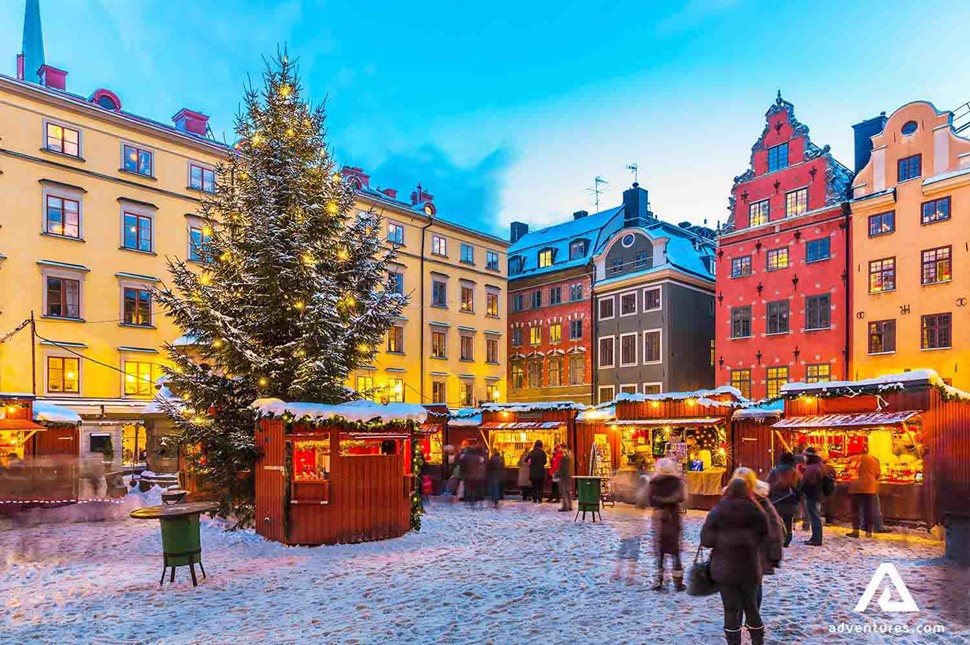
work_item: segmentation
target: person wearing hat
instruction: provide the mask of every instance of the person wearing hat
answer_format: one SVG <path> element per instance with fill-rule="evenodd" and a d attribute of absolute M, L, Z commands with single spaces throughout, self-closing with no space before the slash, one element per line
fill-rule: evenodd
<path fill-rule="evenodd" d="M 662 591 L 664 586 L 665 557 L 669 555 L 672 559 L 672 577 L 676 591 L 684 591 L 686 588 L 683 582 L 684 574 L 680 555 L 681 547 L 682 525 L 680 505 L 686 501 L 687 493 L 681 466 L 671 458 L 661 458 L 656 465 L 657 472 L 650 480 L 648 486 L 649 505 L 654 509 L 652 524 L 657 562 L 657 578 L 653 587 L 653 591 Z"/>
<path fill-rule="evenodd" d="M 821 516 L 821 503 L 825 496 L 825 480 L 828 476 L 828 468 L 813 446 L 805 450 L 806 465 L 802 481 L 802 491 L 805 499 L 805 503 L 812 534 L 810 539 L 804 542 L 807 546 L 822 546 L 823 530 Z"/>

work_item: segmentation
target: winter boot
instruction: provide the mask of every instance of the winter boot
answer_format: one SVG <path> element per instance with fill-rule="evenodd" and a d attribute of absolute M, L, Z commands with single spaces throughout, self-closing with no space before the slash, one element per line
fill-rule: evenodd
<path fill-rule="evenodd" d="M 759 627 L 746 626 L 749 634 L 751 638 L 751 645 L 764 645 L 764 634 L 765 630 L 763 625 Z"/>
<path fill-rule="evenodd" d="M 684 579 L 684 573 L 683 569 L 673 569 L 672 575 L 675 591 L 681 592 L 686 590 L 686 587 L 683 581 Z"/>
<path fill-rule="evenodd" d="M 742 641 L 742 632 L 740 628 L 732 630 L 725 628 L 724 631 L 727 645 L 741 645 Z"/>
<path fill-rule="evenodd" d="M 657 575 L 655 580 L 655 584 L 651 587 L 652 591 L 659 592 L 663 591 L 664 587 L 664 573 L 662 569 Z"/>
<path fill-rule="evenodd" d="M 846 534 L 846 537 L 853 538 L 857 538 L 861 537 L 859 531 L 854 529 L 854 530 Z"/>

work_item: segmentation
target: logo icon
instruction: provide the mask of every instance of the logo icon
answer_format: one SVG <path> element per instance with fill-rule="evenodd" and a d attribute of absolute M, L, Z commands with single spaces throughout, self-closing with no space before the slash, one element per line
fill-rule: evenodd
<path fill-rule="evenodd" d="M 884 580 L 888 577 L 892 585 L 885 587 L 877 602 L 883 612 L 892 613 L 916 612 L 920 611 L 913 598 L 894 565 L 890 563 L 881 563 L 877 569 L 854 609 L 858 613 L 865 612 L 876 593 L 881 587 Z M 894 588 L 900 600 L 893 600 L 892 593 Z"/>

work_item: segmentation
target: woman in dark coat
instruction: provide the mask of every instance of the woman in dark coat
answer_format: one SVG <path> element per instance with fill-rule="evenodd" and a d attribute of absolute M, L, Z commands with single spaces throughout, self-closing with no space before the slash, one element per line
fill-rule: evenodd
<path fill-rule="evenodd" d="M 712 579 L 719 584 L 724 611 L 724 631 L 728 645 L 740 645 L 742 641 L 741 624 L 747 626 L 753 645 L 762 645 L 764 641 L 764 627 L 756 600 L 763 574 L 762 546 L 767 538 L 769 529 L 766 515 L 754 500 L 750 485 L 743 479 L 731 479 L 723 497 L 709 513 L 701 531 L 701 544 L 712 549 L 710 566 Z"/>
<path fill-rule="evenodd" d="M 529 477 L 532 484 L 532 490 L 533 502 L 537 504 L 541 503 L 546 473 L 547 456 L 543 448 L 542 440 L 536 440 L 534 446 L 527 459 L 529 466 Z"/>
<path fill-rule="evenodd" d="M 781 454 L 779 462 L 769 473 L 767 482 L 770 488 L 769 495 L 773 505 L 782 518 L 786 533 L 783 545 L 785 548 L 789 547 L 793 537 L 793 521 L 799 509 L 801 496 L 800 487 L 800 474 L 796 467 L 796 460 L 793 453 L 786 451 Z"/>
<path fill-rule="evenodd" d="M 496 509 L 502 496 L 502 488 L 505 478 L 505 462 L 501 452 L 497 449 L 493 449 L 491 457 L 487 463 L 487 479 L 490 499 Z"/>
<path fill-rule="evenodd" d="M 682 525 L 680 506 L 686 499 L 686 486 L 677 465 L 673 460 L 664 458 L 657 461 L 657 472 L 650 480 L 648 486 L 649 503 L 653 510 L 652 527 L 657 565 L 657 578 L 652 590 L 661 591 L 664 585 L 664 568 L 665 556 L 670 555 L 673 561 L 672 576 L 676 592 L 687 589 L 683 583 L 683 569 L 680 555 L 681 547 Z"/>

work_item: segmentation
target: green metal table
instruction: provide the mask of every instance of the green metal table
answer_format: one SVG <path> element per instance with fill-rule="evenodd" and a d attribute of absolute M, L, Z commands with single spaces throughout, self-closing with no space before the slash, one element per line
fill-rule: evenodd
<path fill-rule="evenodd" d="M 586 513 L 590 512 L 592 516 L 592 520 L 595 524 L 597 513 L 600 517 L 600 521 L 602 521 L 601 509 L 602 503 L 601 497 L 602 483 L 605 478 L 600 476 L 573 476 L 576 481 L 577 495 L 577 512 L 573 522 L 578 520 L 580 513 L 582 513 L 582 518 L 585 522 Z"/>
<path fill-rule="evenodd" d="M 217 510 L 218 504 L 211 502 L 195 502 L 147 507 L 130 512 L 130 516 L 135 519 L 158 519 L 160 522 L 163 552 L 163 569 L 159 585 L 164 584 L 166 569 L 171 568 L 170 583 L 174 583 L 176 566 L 189 566 L 193 586 L 197 586 L 195 564 L 199 565 L 203 578 L 207 577 L 201 559 L 201 543 L 199 521 L 200 514 Z"/>

